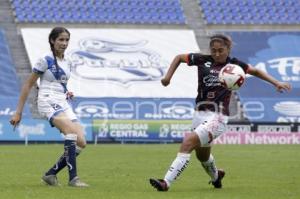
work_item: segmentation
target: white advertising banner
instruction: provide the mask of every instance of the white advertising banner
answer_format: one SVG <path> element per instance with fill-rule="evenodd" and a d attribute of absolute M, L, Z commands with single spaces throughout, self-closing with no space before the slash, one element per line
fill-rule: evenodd
<path fill-rule="evenodd" d="M 72 61 L 74 66 L 72 71 L 72 75 L 68 85 L 69 90 L 74 92 L 76 96 L 87 97 L 152 97 L 156 98 L 163 97 L 179 97 L 192 98 L 196 97 L 197 91 L 197 67 L 189 67 L 185 64 L 181 64 L 178 68 L 169 86 L 164 88 L 160 83 L 174 57 L 178 54 L 182 54 L 200 51 L 195 38 L 193 31 L 189 30 L 166 30 L 144 29 L 69 29 L 71 36 L 70 42 L 66 54 Z M 32 66 L 34 65 L 38 58 L 50 51 L 48 40 L 48 36 L 51 30 L 46 28 L 22 28 L 21 31 L 29 58 Z"/>

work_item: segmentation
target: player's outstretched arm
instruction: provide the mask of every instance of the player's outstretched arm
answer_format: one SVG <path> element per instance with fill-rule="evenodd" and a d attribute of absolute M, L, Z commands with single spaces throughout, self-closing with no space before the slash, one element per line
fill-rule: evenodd
<path fill-rule="evenodd" d="M 187 56 L 187 54 L 180 54 L 176 56 L 173 60 L 164 78 L 160 80 L 163 86 L 168 86 L 171 80 L 173 75 L 180 64 L 181 63 L 186 63 L 187 61 L 186 62 Z"/>
<path fill-rule="evenodd" d="M 27 80 L 23 86 L 21 92 L 19 99 L 19 100 L 15 114 L 12 117 L 10 121 L 10 124 L 14 126 L 14 128 L 18 125 L 21 120 L 22 116 L 23 109 L 29 93 L 32 87 L 36 82 L 39 77 L 39 75 L 35 73 L 32 73 L 30 77 Z"/>
<path fill-rule="evenodd" d="M 253 67 L 251 66 L 250 65 L 247 71 L 250 74 L 266 81 L 269 82 L 275 86 L 277 91 L 280 92 L 286 91 L 290 91 L 291 89 L 291 85 L 289 83 L 285 82 L 281 82 L 275 79 L 275 78 L 261 70 Z"/>

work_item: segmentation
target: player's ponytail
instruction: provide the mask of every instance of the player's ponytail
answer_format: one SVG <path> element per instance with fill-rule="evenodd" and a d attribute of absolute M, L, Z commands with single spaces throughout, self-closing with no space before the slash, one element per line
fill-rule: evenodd
<path fill-rule="evenodd" d="M 49 35 L 48 40 L 54 59 L 54 63 L 56 67 L 56 71 L 58 74 L 58 67 L 56 55 L 54 47 L 54 43 L 53 45 L 52 41 L 55 41 L 61 33 L 66 32 L 70 37 L 70 33 L 66 28 L 62 27 L 56 27 L 52 29 Z"/>

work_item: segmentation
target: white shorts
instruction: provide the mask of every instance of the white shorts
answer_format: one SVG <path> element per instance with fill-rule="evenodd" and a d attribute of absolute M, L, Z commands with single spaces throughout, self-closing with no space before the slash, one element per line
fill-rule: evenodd
<path fill-rule="evenodd" d="M 49 122 L 52 127 L 54 126 L 52 122 L 54 116 L 58 115 L 59 113 L 63 112 L 66 114 L 67 118 L 71 120 L 72 121 L 78 121 L 77 117 L 73 111 L 71 106 L 67 100 L 65 99 L 60 99 L 50 98 L 50 97 L 46 95 L 42 95 L 38 97 L 38 101 L 37 102 L 39 114 L 43 117 L 48 119 Z"/>
<path fill-rule="evenodd" d="M 212 141 L 225 132 L 226 129 L 226 125 L 228 121 L 228 116 L 226 116 L 222 114 L 217 112 L 205 111 L 195 111 L 192 123 L 192 128 L 193 130 L 199 137 L 201 144 L 202 147 L 207 147 L 211 146 Z"/>

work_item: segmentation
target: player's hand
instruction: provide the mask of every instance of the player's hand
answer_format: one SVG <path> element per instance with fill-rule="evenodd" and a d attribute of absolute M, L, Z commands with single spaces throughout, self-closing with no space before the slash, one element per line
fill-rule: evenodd
<path fill-rule="evenodd" d="M 170 80 L 166 78 L 162 78 L 164 79 L 161 79 L 161 82 L 163 86 L 168 86 L 170 84 Z"/>
<path fill-rule="evenodd" d="M 291 85 L 289 83 L 285 82 L 278 82 L 276 85 L 276 89 L 277 91 L 282 93 L 282 92 L 286 91 L 290 91 L 291 89 Z"/>
<path fill-rule="evenodd" d="M 15 113 L 12 117 L 10 121 L 10 123 L 13 127 L 14 132 L 15 130 L 15 129 L 19 124 L 21 120 L 22 116 L 22 114 L 20 113 Z"/>
<path fill-rule="evenodd" d="M 66 99 L 69 100 L 73 100 L 74 95 L 73 92 L 68 91 L 66 94 Z"/>

